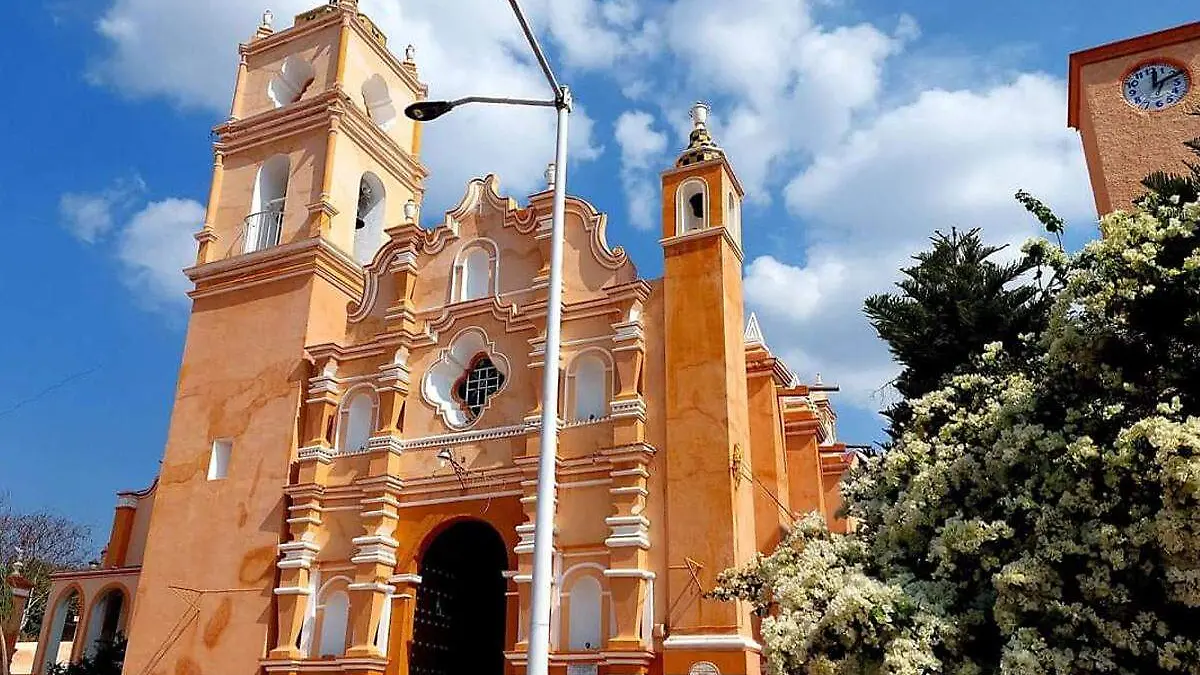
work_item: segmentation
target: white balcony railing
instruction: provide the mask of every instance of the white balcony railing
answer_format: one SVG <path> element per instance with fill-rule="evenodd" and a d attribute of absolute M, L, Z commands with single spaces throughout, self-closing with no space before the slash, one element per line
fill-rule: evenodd
<path fill-rule="evenodd" d="M 282 226 L 283 210 L 270 209 L 247 216 L 244 222 L 245 253 L 273 247 L 279 244 Z"/>

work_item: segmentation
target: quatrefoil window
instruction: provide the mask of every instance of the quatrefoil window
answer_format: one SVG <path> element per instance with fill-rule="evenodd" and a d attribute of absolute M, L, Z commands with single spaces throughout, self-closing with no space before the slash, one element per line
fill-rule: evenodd
<path fill-rule="evenodd" d="M 425 400 L 435 407 L 447 425 L 453 429 L 464 429 L 473 425 L 485 412 L 496 395 L 503 391 L 508 381 L 509 367 L 507 359 L 495 350 L 495 346 L 481 329 L 472 327 L 464 330 L 454 337 L 426 373 L 422 382 L 422 393 Z"/>
<path fill-rule="evenodd" d="M 480 353 L 473 359 L 470 367 L 459 380 L 453 390 L 456 399 L 470 420 L 475 420 L 486 406 L 489 399 L 503 387 L 505 376 L 495 365 L 486 353 Z"/>

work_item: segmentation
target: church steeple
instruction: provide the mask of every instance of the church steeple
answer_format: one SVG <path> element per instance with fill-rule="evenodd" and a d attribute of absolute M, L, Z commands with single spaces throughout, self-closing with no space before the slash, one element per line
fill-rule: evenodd
<path fill-rule="evenodd" d="M 675 165 L 662 174 L 664 274 L 663 283 L 666 376 L 665 415 L 667 498 L 668 597 L 684 597 L 697 582 L 707 589 L 714 581 L 716 572 L 749 560 L 754 552 L 754 496 L 741 474 L 750 449 L 742 288 L 742 260 L 739 211 L 742 190 L 724 153 L 709 131 L 709 106 L 698 102 L 692 109 L 693 130 Z M 720 664 L 722 672 L 759 673 L 752 622 L 744 607 L 700 597 L 672 615 L 672 634 L 664 643 L 664 673 L 683 673 L 702 660 Z M 702 499 L 706 508 L 695 509 Z"/>
<path fill-rule="evenodd" d="M 723 228 L 740 256 L 741 242 L 741 224 L 740 213 L 743 190 L 723 150 L 714 139 L 709 127 L 709 105 L 698 101 L 691 109 L 693 128 L 689 135 L 689 142 L 677 159 L 673 168 L 662 175 L 663 221 L 663 242 L 665 247 L 676 238 L 715 228 Z"/>

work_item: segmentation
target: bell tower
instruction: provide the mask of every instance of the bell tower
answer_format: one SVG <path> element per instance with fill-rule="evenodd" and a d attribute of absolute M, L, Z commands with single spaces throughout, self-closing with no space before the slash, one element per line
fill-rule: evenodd
<path fill-rule="evenodd" d="M 131 627 L 125 672 L 197 673 L 218 652 L 226 672 L 255 673 L 274 640 L 272 625 L 277 552 L 290 516 L 284 491 L 297 449 L 297 417 L 310 367 L 305 358 L 305 345 L 341 341 L 347 336 L 347 304 L 362 292 L 362 269 L 386 240 L 385 226 L 400 223 L 421 199 L 426 171 L 418 161 L 419 128 L 399 112 L 425 95 L 410 48 L 400 60 L 388 51 L 384 35 L 352 0 L 333 1 L 296 17 L 293 26 L 277 31 L 269 11 L 241 52 L 229 120 L 215 128 L 214 169 L 206 218 L 199 232 L 196 265 L 185 271 L 194 284 L 192 309 Z"/>
<path fill-rule="evenodd" d="M 722 149 L 714 142 L 708 127 L 708 107 L 700 102 L 692 108 L 693 129 L 688 144 L 673 168 L 662 174 L 666 380 L 667 551 L 669 572 L 667 594 L 674 609 L 669 617 L 664 644 L 664 673 L 688 673 L 696 663 L 709 662 L 728 675 L 758 674 L 759 662 L 748 606 L 703 598 L 719 572 L 749 560 L 756 553 L 752 490 L 747 478 L 750 454 L 743 311 L 740 209 L 743 191 Z"/>

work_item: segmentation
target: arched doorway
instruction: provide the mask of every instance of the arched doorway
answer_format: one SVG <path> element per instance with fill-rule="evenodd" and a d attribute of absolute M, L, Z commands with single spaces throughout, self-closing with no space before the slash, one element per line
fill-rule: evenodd
<path fill-rule="evenodd" d="M 506 615 L 506 584 L 502 573 L 507 567 L 507 552 L 504 542 L 496 531 L 485 522 L 469 520 L 456 523 L 437 535 L 424 554 L 420 566 L 421 585 L 418 590 L 409 671 L 413 675 L 499 675 L 503 674 Z"/>

